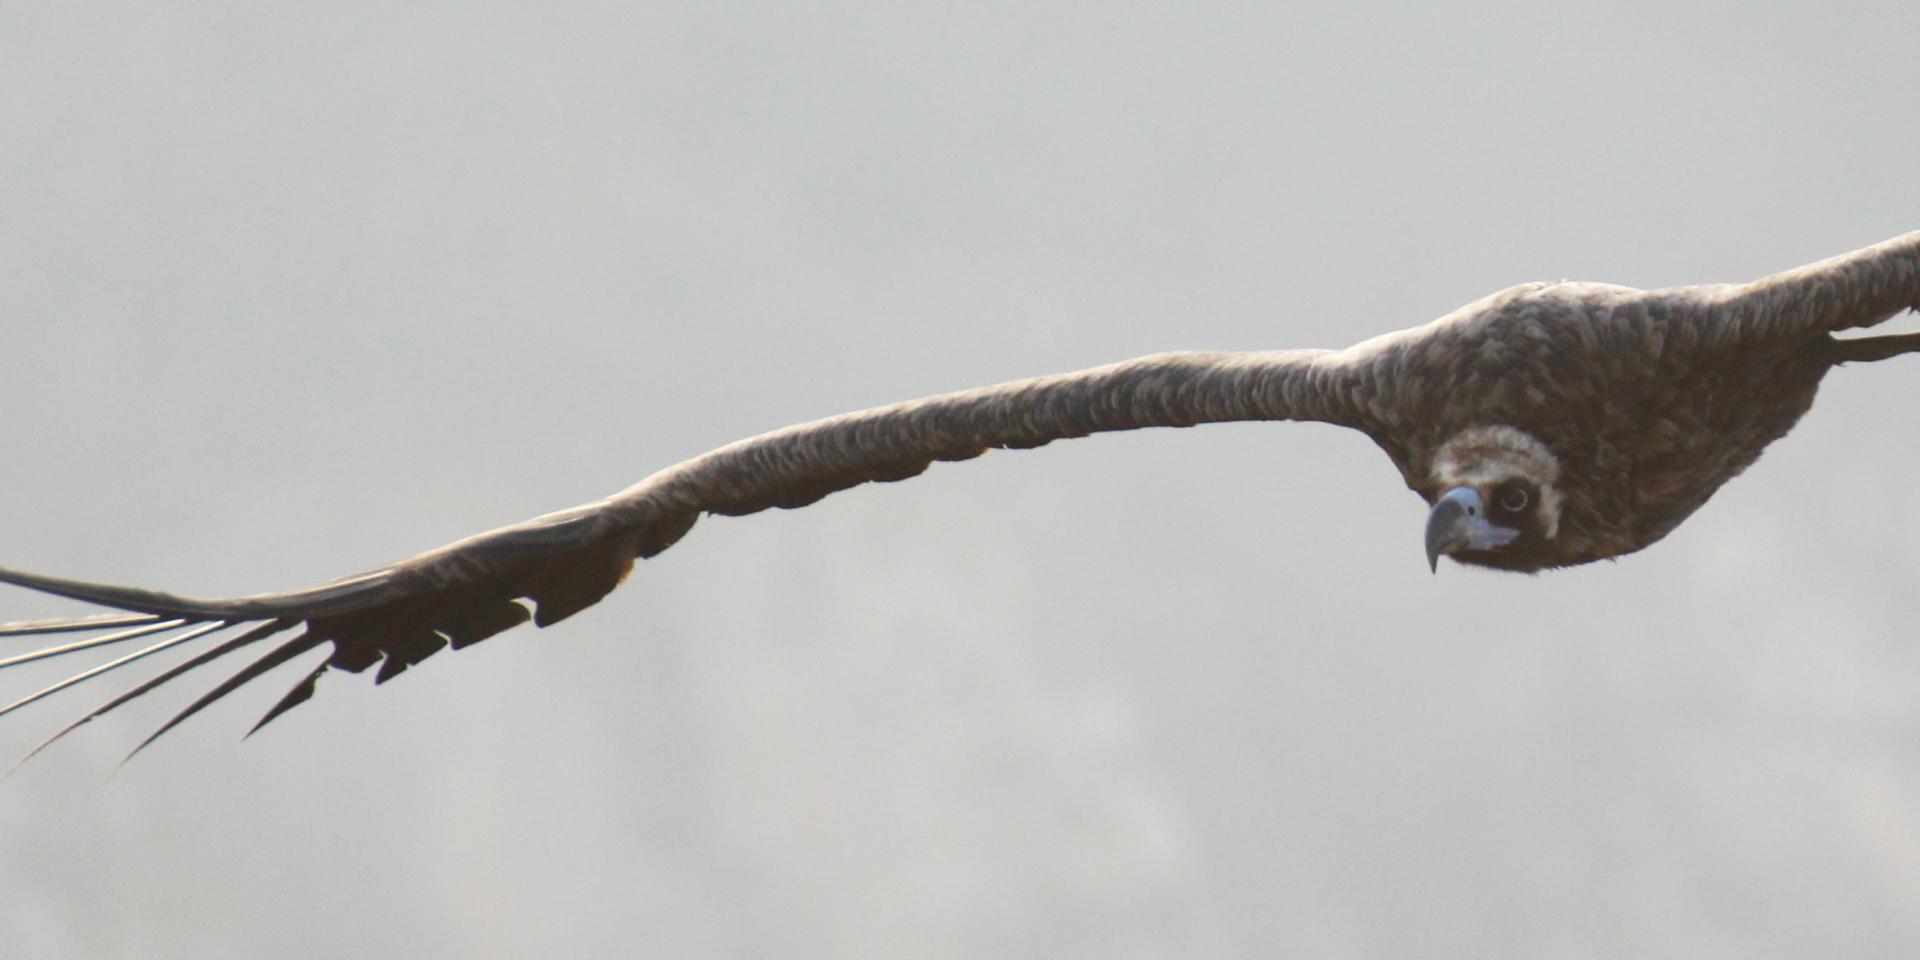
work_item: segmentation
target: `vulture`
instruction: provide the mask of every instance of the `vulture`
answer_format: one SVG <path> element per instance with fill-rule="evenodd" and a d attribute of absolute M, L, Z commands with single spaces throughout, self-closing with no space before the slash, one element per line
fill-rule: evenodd
<path fill-rule="evenodd" d="M 71 634 L 84 638 L 0 658 L 0 668 L 156 636 L 146 645 L 0 707 L 0 716 L 122 666 L 205 638 L 224 637 L 92 709 L 34 749 L 204 664 L 251 647 L 263 652 L 184 707 L 133 752 L 233 690 L 311 650 L 331 648 L 251 729 L 255 730 L 309 698 L 323 673 L 376 669 L 382 683 L 444 648 L 462 648 L 529 621 L 548 627 L 597 602 L 623 581 L 636 561 L 668 550 L 705 514 L 739 516 L 774 507 L 797 508 L 863 483 L 908 480 L 933 464 L 1103 432 L 1230 421 L 1318 421 L 1353 428 L 1373 439 L 1428 508 L 1422 532 L 1425 558 L 1526 573 L 1582 564 L 1639 551 L 1670 533 L 1808 412 L 1823 377 L 1840 365 L 1920 352 L 1920 334 L 1835 336 L 1920 308 L 1919 231 L 1753 282 L 1652 290 L 1588 282 L 1533 282 L 1504 289 L 1421 326 L 1375 337 L 1345 349 L 1164 353 L 1074 372 L 949 393 L 803 423 L 742 440 L 662 470 L 610 497 L 479 534 L 381 568 L 304 589 L 209 600 L 1 568 L 0 581 L 109 608 L 111 613 L 0 624 L 0 639 Z"/>

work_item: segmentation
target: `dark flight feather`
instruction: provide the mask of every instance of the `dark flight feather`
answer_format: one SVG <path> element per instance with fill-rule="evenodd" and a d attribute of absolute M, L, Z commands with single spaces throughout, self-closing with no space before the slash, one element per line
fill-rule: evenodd
<path fill-rule="evenodd" d="M 771 508 L 796 508 L 862 483 L 908 480 L 935 464 L 1104 432 L 1231 421 L 1313 420 L 1359 429 L 1386 451 L 1411 488 L 1433 504 L 1452 483 L 1480 482 L 1500 457 L 1550 473 L 1552 512 L 1517 521 L 1514 542 L 1453 554 L 1460 561 L 1525 571 L 1564 566 L 1633 552 L 1664 536 L 1798 420 L 1830 367 L 1920 351 L 1920 334 L 1841 340 L 1833 332 L 1875 325 L 1920 304 L 1920 232 L 1749 283 L 1645 291 L 1599 284 L 1536 282 L 1501 291 L 1430 323 L 1339 350 L 1161 354 L 1092 369 L 957 392 L 806 423 L 746 439 L 661 471 L 612 497 L 484 533 L 341 581 L 290 591 L 211 600 L 0 568 L 0 581 L 123 612 L 0 625 L 0 638 L 92 631 L 108 634 L 0 659 L 0 668 L 177 629 L 183 633 L 34 693 L 1 713 L 190 640 L 245 623 L 252 627 L 106 702 L 34 749 L 202 665 L 300 624 L 306 628 L 187 705 L 134 752 L 225 695 L 311 649 L 331 651 L 261 718 L 254 731 L 311 697 L 322 673 L 379 666 L 375 682 L 385 682 L 443 649 L 460 649 L 528 621 L 548 627 L 597 602 L 626 578 L 634 562 L 666 551 L 704 514 L 739 516 Z"/>

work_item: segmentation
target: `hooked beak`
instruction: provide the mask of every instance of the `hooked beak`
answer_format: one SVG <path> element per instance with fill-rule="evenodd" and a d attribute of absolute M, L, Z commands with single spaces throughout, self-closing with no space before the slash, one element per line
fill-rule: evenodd
<path fill-rule="evenodd" d="M 1483 550 L 1503 545 L 1519 536 L 1518 530 L 1493 525 L 1486 519 L 1484 506 L 1477 491 L 1469 487 L 1458 487 L 1448 491 L 1437 500 L 1430 513 L 1425 532 L 1425 545 L 1430 567 L 1436 574 L 1439 556 L 1463 549 Z"/>

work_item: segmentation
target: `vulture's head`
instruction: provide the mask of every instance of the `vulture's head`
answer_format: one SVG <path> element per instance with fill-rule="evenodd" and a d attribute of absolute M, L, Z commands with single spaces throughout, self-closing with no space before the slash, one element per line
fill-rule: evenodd
<path fill-rule="evenodd" d="M 1527 573 L 1567 563 L 1555 551 L 1563 504 L 1559 461 L 1546 446 L 1527 433 L 1509 426 L 1496 425 L 1467 428 L 1442 445 L 1433 458 L 1428 497 L 1432 506 L 1426 527 L 1425 544 L 1430 565 L 1436 569 L 1440 555 L 1448 555 L 1460 562 Z"/>

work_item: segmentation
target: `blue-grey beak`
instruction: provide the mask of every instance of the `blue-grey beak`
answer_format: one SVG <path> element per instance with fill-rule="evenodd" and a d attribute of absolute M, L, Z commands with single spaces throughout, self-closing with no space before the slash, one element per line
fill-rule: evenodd
<path fill-rule="evenodd" d="M 1484 506 L 1478 492 L 1470 487 L 1458 487 L 1447 491 L 1435 503 L 1426 526 L 1425 545 L 1430 568 L 1437 573 L 1438 557 L 1463 549 L 1483 550 L 1509 543 L 1520 534 L 1517 530 L 1493 525 L 1486 519 Z"/>

